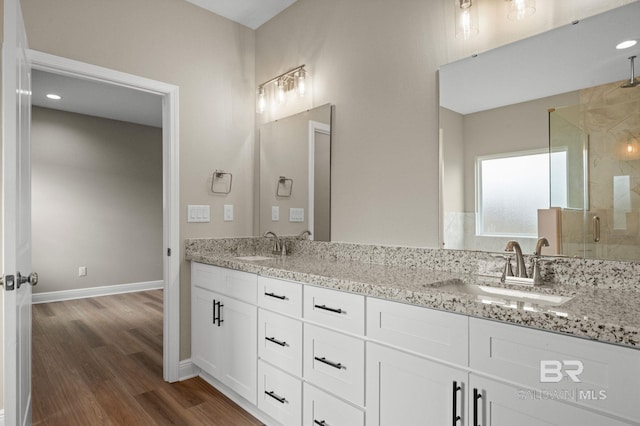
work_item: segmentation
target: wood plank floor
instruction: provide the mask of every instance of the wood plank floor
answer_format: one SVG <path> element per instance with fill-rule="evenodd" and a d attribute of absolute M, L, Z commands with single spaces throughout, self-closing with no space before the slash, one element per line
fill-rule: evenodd
<path fill-rule="evenodd" d="M 201 379 L 197 378 L 174 384 L 165 383 L 162 378 L 163 290 L 152 291 L 33 305 L 33 348 L 32 365 L 33 425 L 154 425 L 158 424 L 197 425 L 260 425 L 262 424 Z"/>

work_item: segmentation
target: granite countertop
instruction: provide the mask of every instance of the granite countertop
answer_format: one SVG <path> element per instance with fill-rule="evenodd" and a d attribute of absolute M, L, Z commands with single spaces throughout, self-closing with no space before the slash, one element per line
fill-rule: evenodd
<path fill-rule="evenodd" d="M 187 254 L 187 260 L 288 280 L 379 298 L 525 326 L 640 349 L 640 292 L 621 289 L 605 289 L 561 286 L 532 288 L 521 286 L 502 285 L 497 278 L 398 266 L 319 258 L 306 255 L 295 255 L 255 261 L 242 260 L 230 254 L 214 254 L 196 251 Z M 510 289 L 519 291 L 543 293 L 571 297 L 569 301 L 556 306 L 527 302 L 521 299 L 500 295 L 478 294 L 478 285 Z"/>

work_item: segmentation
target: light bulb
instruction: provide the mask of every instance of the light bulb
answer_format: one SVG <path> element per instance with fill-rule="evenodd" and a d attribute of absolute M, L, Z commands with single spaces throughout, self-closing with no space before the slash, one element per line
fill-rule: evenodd
<path fill-rule="evenodd" d="M 468 40 L 479 33 L 478 27 L 477 10 L 477 6 L 474 6 L 471 0 L 455 0 L 456 30 L 456 37 L 464 40 Z"/>
<path fill-rule="evenodd" d="M 258 93 L 257 113 L 262 113 L 265 111 L 266 105 L 266 99 L 264 87 L 260 87 Z"/>
<path fill-rule="evenodd" d="M 303 97 L 306 91 L 306 73 L 304 69 L 301 69 L 298 74 L 297 79 L 297 87 L 298 95 Z"/>
<path fill-rule="evenodd" d="M 509 2 L 507 15 L 509 19 L 514 20 L 522 20 L 529 16 L 533 15 L 536 10 L 535 0 L 506 0 Z"/>
<path fill-rule="evenodd" d="M 277 83 L 277 86 L 276 95 L 278 103 L 280 104 L 284 103 L 286 98 L 285 96 L 285 92 L 284 83 L 283 79 L 279 79 Z"/>
<path fill-rule="evenodd" d="M 633 153 L 633 146 L 631 142 L 628 142 L 627 145 L 627 153 Z"/>

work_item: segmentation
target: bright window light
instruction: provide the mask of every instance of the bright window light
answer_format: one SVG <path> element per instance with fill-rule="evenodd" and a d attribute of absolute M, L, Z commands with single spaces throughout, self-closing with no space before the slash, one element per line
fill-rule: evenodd
<path fill-rule="evenodd" d="M 535 237 L 538 233 L 537 224 L 537 210 L 550 208 L 549 155 L 548 151 L 528 151 L 519 153 L 511 153 L 498 156 L 478 157 L 476 165 L 477 169 L 476 189 L 477 199 L 476 234 L 486 236 Z"/>

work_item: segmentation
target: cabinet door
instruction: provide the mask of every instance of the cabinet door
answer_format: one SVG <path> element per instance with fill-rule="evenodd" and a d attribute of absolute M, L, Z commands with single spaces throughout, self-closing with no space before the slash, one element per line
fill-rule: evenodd
<path fill-rule="evenodd" d="M 469 399 L 470 403 L 469 424 L 487 426 L 544 426 L 548 425 L 561 426 L 583 426 L 587 425 L 610 426 L 637 425 L 638 423 L 625 422 L 573 405 L 562 400 L 571 398 L 570 390 L 566 393 L 543 394 L 516 387 L 470 374 L 469 389 Z M 482 396 L 474 402 L 474 389 Z M 473 415 L 477 409 L 477 418 Z"/>
<path fill-rule="evenodd" d="M 465 425 L 467 416 L 465 396 L 466 392 L 467 373 L 463 371 L 393 349 L 367 342 L 366 352 L 367 360 L 366 393 L 367 397 L 367 426 L 384 426 L 430 424 L 437 425 Z"/>
<path fill-rule="evenodd" d="M 303 326 L 301 322 L 292 318 L 285 317 L 259 308 L 258 319 L 258 354 L 260 358 L 298 377 L 302 376 Z"/>
<path fill-rule="evenodd" d="M 222 381 L 233 390 L 255 405 L 257 392 L 257 307 L 240 301 L 220 296 L 222 303 L 220 310 L 221 324 L 220 328 L 223 333 L 220 350 L 224 351 L 224 376 Z"/>
<path fill-rule="evenodd" d="M 222 378 L 221 366 L 223 353 L 222 336 L 222 329 L 213 322 L 213 308 L 216 297 L 220 300 L 220 295 L 194 286 L 192 289 L 192 319 L 191 323 L 192 337 L 192 360 L 194 364 L 210 375 L 218 379 Z"/>
<path fill-rule="evenodd" d="M 364 415 L 363 411 L 338 399 L 330 394 L 326 393 L 307 383 L 303 384 L 303 426 L 364 426 Z"/>

